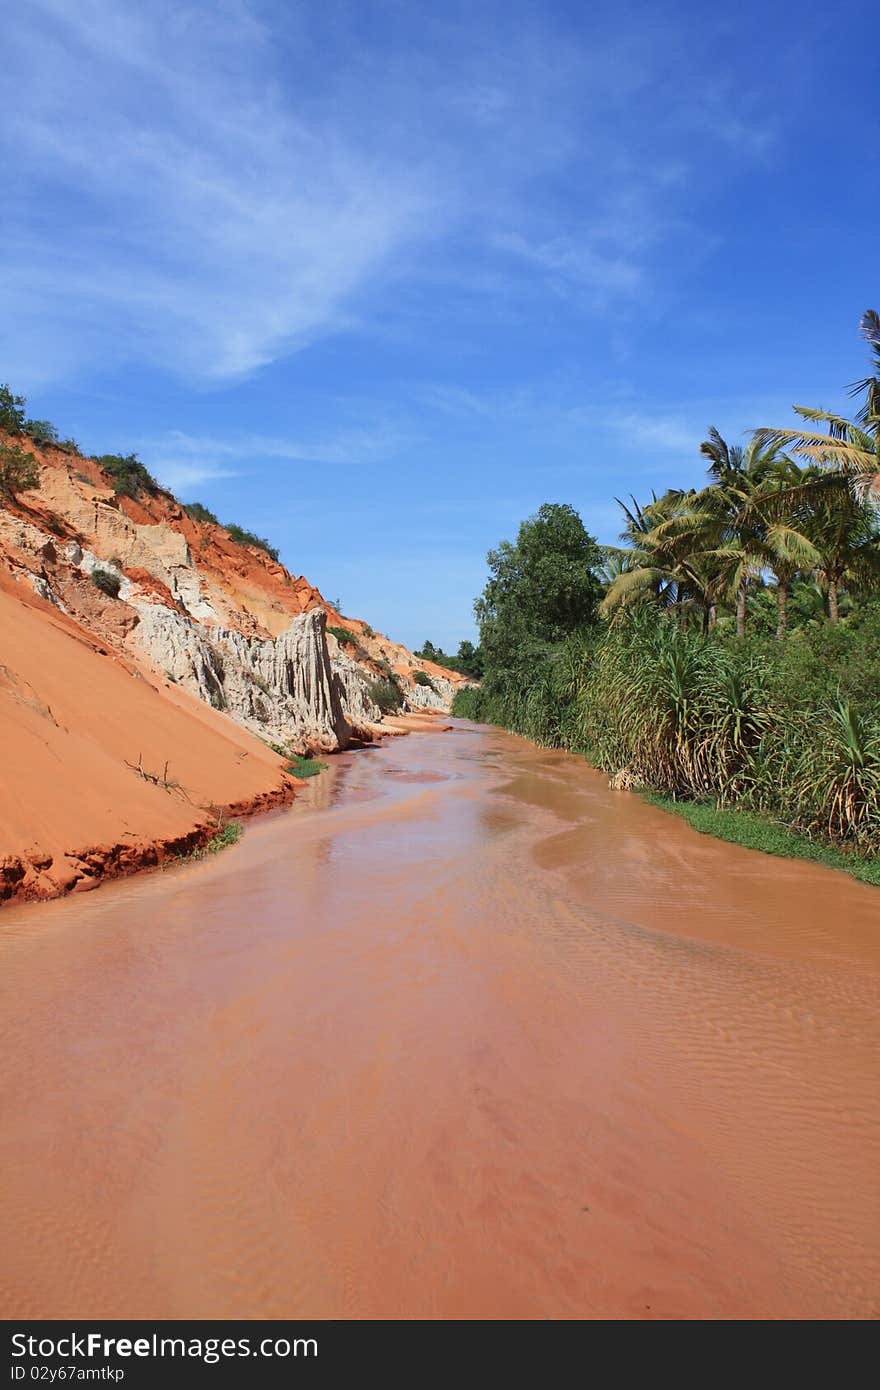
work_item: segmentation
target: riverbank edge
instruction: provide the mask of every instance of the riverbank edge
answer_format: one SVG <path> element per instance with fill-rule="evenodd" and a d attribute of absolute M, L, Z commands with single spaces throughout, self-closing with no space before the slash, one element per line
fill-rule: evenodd
<path fill-rule="evenodd" d="M 649 804 L 683 819 L 697 832 L 775 857 L 804 860 L 842 871 L 867 884 L 880 887 L 880 860 L 865 860 L 827 844 L 811 840 L 802 834 L 749 810 L 718 807 L 708 802 L 680 801 L 647 789 L 636 789 L 638 795 Z"/>
<path fill-rule="evenodd" d="M 230 803 L 217 809 L 210 818 L 196 820 L 190 830 L 169 838 L 158 837 L 138 843 L 117 842 L 66 851 L 67 871 L 61 883 L 44 877 L 34 879 L 32 863 L 18 856 L 7 856 L 0 865 L 0 916 L 5 908 L 52 901 L 99 888 L 102 884 L 200 856 L 214 840 L 223 839 L 224 846 L 235 842 L 223 838 L 223 831 L 230 823 L 248 820 L 273 810 L 283 809 L 293 801 L 299 782 L 286 774 L 281 784 L 243 801 Z M 52 867 L 51 862 L 36 867 Z"/>
<path fill-rule="evenodd" d="M 645 802 L 685 820 L 697 832 L 775 857 L 804 860 L 842 871 L 862 882 L 880 888 L 880 858 L 873 860 L 861 859 L 826 842 L 815 841 L 803 834 L 750 810 L 718 807 L 708 802 L 677 800 L 648 788 L 635 786 L 625 789 L 635 793 Z M 595 771 L 607 776 L 607 770 L 599 766 L 583 749 L 561 748 L 565 752 L 582 759 Z M 468 720 L 477 727 L 495 728 L 522 738 L 536 747 L 543 746 L 504 726 Z"/>
<path fill-rule="evenodd" d="M 298 776 L 293 762 L 282 773 L 281 783 L 246 800 L 229 803 L 213 809 L 211 818 L 196 820 L 190 830 L 171 838 L 156 838 L 133 844 L 120 842 L 93 846 L 65 852 L 69 870 L 61 883 L 33 875 L 34 864 L 16 855 L 0 858 L 0 916 L 5 908 L 46 902 L 97 889 L 104 884 L 140 873 L 164 869 L 233 846 L 241 836 L 225 839 L 222 830 L 233 822 L 247 821 L 272 811 L 283 811 L 295 800 L 297 791 L 313 773 Z M 378 741 L 414 733 L 447 732 L 451 727 L 444 712 L 401 715 L 375 736 Z"/>

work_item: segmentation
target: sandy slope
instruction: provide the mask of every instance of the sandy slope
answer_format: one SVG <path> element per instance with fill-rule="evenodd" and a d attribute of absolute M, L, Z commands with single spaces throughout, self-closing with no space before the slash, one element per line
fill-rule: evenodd
<path fill-rule="evenodd" d="M 223 715 L 168 676 L 167 663 L 128 640 L 141 621 L 138 605 L 155 606 L 187 620 L 180 650 L 189 651 L 186 634 L 228 629 L 251 641 L 275 638 L 311 609 L 323 609 L 332 628 L 345 627 L 355 638 L 345 651 L 368 682 L 393 670 L 412 693 L 419 668 L 457 688 L 465 678 L 422 661 L 360 620 L 342 616 L 305 577 L 290 573 L 261 547 L 235 543 L 223 525 L 194 521 L 171 494 L 158 489 L 135 498 L 118 494 L 98 461 L 0 434 L 0 442 L 22 445 L 37 462 L 40 486 L 0 500 L 0 903 L 13 897 L 45 897 L 95 886 L 101 879 L 183 852 L 210 837 L 221 812 L 242 814 L 291 799 L 296 783 L 283 772 L 283 761 L 244 727 L 250 721 L 233 705 Z M 97 590 L 84 566 L 83 552 L 125 579 L 125 593 L 118 601 Z M 387 725 L 388 734 L 437 725 L 422 711 L 408 721 Z M 138 765 L 168 786 L 138 775 Z M 375 726 L 365 721 L 362 733 L 371 737 Z M 340 658 L 336 636 L 330 648 Z"/>
<path fill-rule="evenodd" d="M 106 874 L 125 872 L 195 846 L 210 834 L 221 808 L 239 814 L 291 799 L 295 783 L 283 773 L 281 760 L 258 740 L 209 707 L 169 685 L 160 690 L 101 641 L 0 572 L 0 897 L 45 897 L 93 886 Z M 161 774 L 168 763 L 167 781 L 180 784 L 171 790 L 148 782 L 126 765 L 140 762 L 146 772 Z"/>

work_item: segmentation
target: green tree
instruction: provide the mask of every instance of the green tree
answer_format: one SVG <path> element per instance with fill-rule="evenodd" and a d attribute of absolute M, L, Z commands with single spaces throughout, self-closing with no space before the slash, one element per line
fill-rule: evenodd
<path fill-rule="evenodd" d="M 0 428 L 9 434 L 17 436 L 24 432 L 25 416 L 25 399 L 21 396 L 14 395 L 8 384 L 0 386 Z"/>
<path fill-rule="evenodd" d="M 483 676 L 484 667 L 481 649 L 465 638 L 459 644 L 454 668 L 475 679 L 479 679 Z"/>
<path fill-rule="evenodd" d="M 0 495 L 10 501 L 14 501 L 17 493 L 37 488 L 39 484 L 39 471 L 34 456 L 18 445 L 1 445 L 0 450 Z"/>
<path fill-rule="evenodd" d="M 108 455 L 98 456 L 95 460 L 109 477 L 116 495 L 138 500 L 143 494 L 154 495 L 160 491 L 159 485 L 135 453 L 126 456 Z"/>
<path fill-rule="evenodd" d="M 23 430 L 39 445 L 57 445 L 61 442 L 57 428 L 50 421 L 26 419 Z"/>
<path fill-rule="evenodd" d="M 486 670 L 497 672 L 522 669 L 577 630 L 595 621 L 602 588 L 594 569 L 602 563 L 602 553 L 595 539 L 587 532 L 578 513 L 568 504 L 543 504 L 538 513 L 521 524 L 515 544 L 505 540 L 487 556 L 491 576 L 482 595 L 476 600 L 475 607 Z"/>
<path fill-rule="evenodd" d="M 183 504 L 183 510 L 192 520 L 204 524 L 220 525 L 216 515 L 208 508 L 204 505 L 198 502 Z"/>
<path fill-rule="evenodd" d="M 272 560 L 278 563 L 280 559 L 280 553 L 278 548 L 274 547 L 267 538 L 261 537 L 255 533 L 234 523 L 226 523 L 225 527 L 231 539 L 236 543 L 245 547 L 255 547 L 262 550 L 268 554 Z M 336 611 L 340 611 L 337 606 L 332 604 Z"/>

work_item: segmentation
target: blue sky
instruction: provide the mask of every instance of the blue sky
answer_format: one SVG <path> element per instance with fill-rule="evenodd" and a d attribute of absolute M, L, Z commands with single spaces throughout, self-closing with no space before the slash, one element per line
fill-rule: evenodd
<path fill-rule="evenodd" d="M 746 0 L 728 13 L 704 3 L 420 3 L 416 0 L 210 0 L 29 0 L 4 15 L 0 380 L 27 394 L 30 414 L 53 420 L 88 452 L 135 451 L 179 495 L 273 538 L 289 567 L 398 640 L 453 645 L 473 632 L 471 601 L 485 580 L 485 552 L 544 501 L 570 501 L 604 542 L 619 530 L 613 496 L 696 482 L 703 474 L 697 446 L 711 423 L 735 439 L 756 424 L 787 422 L 792 401 L 843 407 L 843 386 L 864 372 L 857 322 L 865 307 L 880 307 L 876 95 L 870 46 L 876 15 L 866 2 L 820 7 Z"/>

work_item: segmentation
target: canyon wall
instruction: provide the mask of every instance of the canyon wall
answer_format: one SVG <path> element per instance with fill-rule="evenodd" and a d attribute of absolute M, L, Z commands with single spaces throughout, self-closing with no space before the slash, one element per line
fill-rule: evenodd
<path fill-rule="evenodd" d="M 406 648 L 373 631 L 367 623 L 340 615 L 305 578 L 296 578 L 260 547 L 239 545 L 221 525 L 194 520 L 171 495 L 159 489 L 134 497 L 120 495 L 95 461 L 48 447 L 32 451 L 39 464 L 40 486 L 0 508 L 0 562 L 47 601 L 108 640 L 123 644 L 137 661 L 144 662 L 259 735 L 297 750 L 331 751 L 345 747 L 352 737 L 371 737 L 382 724 L 383 714 L 372 692 L 376 682 L 390 679 L 400 684 L 404 709 L 448 711 L 461 676 L 417 659 Z M 117 596 L 94 585 L 96 570 L 111 576 Z"/>
<path fill-rule="evenodd" d="M 238 813 L 290 798 L 296 786 L 282 755 L 330 753 L 399 729 L 385 722 L 389 691 L 399 690 L 403 711 L 448 710 L 461 676 L 425 662 L 359 620 L 341 615 L 307 579 L 292 575 L 260 546 L 239 544 L 219 523 L 195 519 L 170 494 L 155 486 L 127 496 L 94 460 L 20 437 L 12 441 L 29 451 L 38 464 L 39 487 L 0 499 L 0 587 L 4 620 L 0 658 L 0 727 L 5 747 L 27 746 L 42 774 L 30 778 L 27 761 L 7 756 L 0 777 L 6 819 L 0 816 L 0 897 L 42 896 L 92 885 L 107 873 L 162 859 L 165 847 L 201 844 L 231 809 Z M 83 783 L 90 783 L 104 813 L 80 819 L 77 808 Z M 40 820 L 52 802 L 68 809 L 68 830 L 60 822 L 39 833 Z M 210 761 L 213 771 L 202 770 L 193 748 Z"/>

